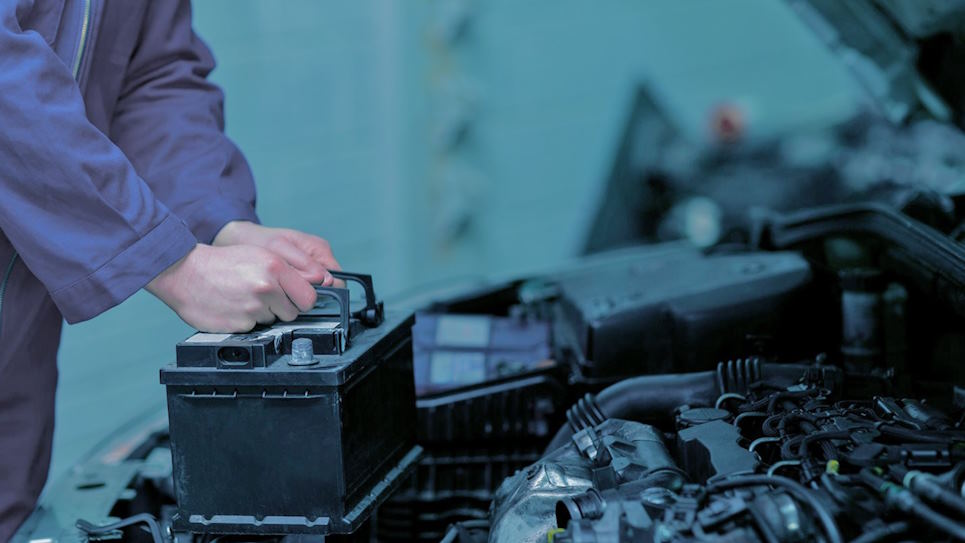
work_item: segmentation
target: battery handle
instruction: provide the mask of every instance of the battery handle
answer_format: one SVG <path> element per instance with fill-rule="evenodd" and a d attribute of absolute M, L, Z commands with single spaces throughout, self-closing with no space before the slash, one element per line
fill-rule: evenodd
<path fill-rule="evenodd" d="M 384 318 L 383 305 L 376 298 L 372 277 L 370 274 L 364 274 L 341 271 L 330 271 L 331 275 L 336 278 L 341 280 L 354 282 L 362 286 L 365 296 L 365 307 L 351 314 L 358 318 L 369 327 L 380 325 Z"/>

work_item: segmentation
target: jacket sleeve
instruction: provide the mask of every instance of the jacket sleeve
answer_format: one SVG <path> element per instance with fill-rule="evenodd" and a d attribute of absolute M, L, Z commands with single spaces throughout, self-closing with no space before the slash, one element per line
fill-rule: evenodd
<path fill-rule="evenodd" d="M 215 65 L 211 52 L 192 30 L 190 1 L 186 0 L 149 2 L 137 46 L 130 61 L 110 130 L 111 137 L 128 156 L 136 169 L 160 199 L 186 222 L 201 242 L 210 243 L 222 226 L 232 220 L 258 221 L 255 212 L 255 190 L 251 172 L 241 152 L 224 134 L 223 95 L 220 89 L 206 78 Z"/>
<path fill-rule="evenodd" d="M 37 32 L 22 30 L 18 17 L 28 2 L 0 2 L 0 195 L 0 227 L 30 270 L 44 283 L 63 315 L 71 323 L 88 319 L 124 300 L 192 249 L 197 242 L 186 225 L 157 200 L 121 151 L 86 118 L 85 107 L 72 73 Z"/>

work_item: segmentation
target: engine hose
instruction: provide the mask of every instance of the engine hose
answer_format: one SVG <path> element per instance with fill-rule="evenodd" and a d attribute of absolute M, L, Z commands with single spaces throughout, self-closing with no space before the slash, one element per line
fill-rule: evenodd
<path fill-rule="evenodd" d="M 802 457 L 807 456 L 807 446 L 813 443 L 831 439 L 851 440 L 851 430 L 829 430 L 827 431 L 816 431 L 805 436 L 800 443 L 798 450 L 798 455 Z M 830 451 L 825 451 L 826 460 L 837 460 L 837 449 L 832 446 Z M 830 455 L 826 454 L 830 452 Z"/>
<path fill-rule="evenodd" d="M 886 503 L 904 512 L 909 513 L 923 521 L 924 523 L 945 533 L 960 541 L 965 541 L 965 526 L 935 511 L 926 505 L 910 491 L 886 480 L 876 475 L 869 469 L 864 469 L 859 474 L 859 478 L 870 487 L 884 494 Z"/>
<path fill-rule="evenodd" d="M 954 435 L 950 432 L 935 432 L 915 431 L 901 427 L 888 424 L 882 424 L 878 426 L 879 432 L 888 436 L 913 442 L 944 444 L 948 444 L 953 443 L 957 439 L 961 439 L 961 435 Z"/>
<path fill-rule="evenodd" d="M 910 512 L 922 519 L 928 524 L 933 526 L 960 541 L 965 541 L 965 526 L 945 516 L 938 513 L 920 502 L 910 505 Z"/>
<path fill-rule="evenodd" d="M 671 418 L 674 409 L 683 404 L 712 402 L 720 393 L 717 383 L 717 374 L 713 370 L 689 374 L 671 374 L 642 376 L 623 380 L 603 390 L 594 398 L 589 395 L 581 401 L 591 405 L 607 418 L 617 418 L 651 422 L 665 421 Z M 547 453 L 564 445 L 574 433 L 582 428 L 575 428 L 570 424 L 565 424 L 560 428 L 546 449 Z M 572 420 L 583 418 L 579 416 L 567 417 Z M 572 409 L 582 409 L 579 404 Z"/>
<path fill-rule="evenodd" d="M 567 421 L 571 428 L 578 431 L 588 427 L 593 427 L 603 422 L 606 418 L 601 411 L 594 397 L 590 394 L 586 394 L 583 399 L 578 400 L 576 404 L 566 411 L 566 415 Z"/>
<path fill-rule="evenodd" d="M 672 424 L 674 410 L 683 405 L 711 405 L 720 394 L 727 392 L 744 393 L 750 385 L 765 378 L 792 383 L 797 381 L 810 366 L 801 364 L 764 364 L 754 359 L 720 362 L 715 370 L 691 373 L 651 375 L 638 376 L 620 381 L 606 388 L 595 396 L 588 395 L 575 404 L 567 414 L 568 424 L 563 425 L 550 442 L 544 454 L 563 446 L 574 433 L 608 418 L 618 418 L 660 425 Z"/>
<path fill-rule="evenodd" d="M 910 490 L 916 495 L 931 502 L 942 506 L 965 518 L 965 500 L 961 496 L 945 488 L 930 475 L 917 471 L 908 470 L 902 466 L 895 466 L 890 470 L 900 478 L 904 486 Z"/>
<path fill-rule="evenodd" d="M 758 382 L 762 379 L 761 368 L 762 363 L 757 357 L 733 360 L 718 363 L 716 370 L 718 386 L 722 393 L 727 392 L 743 392 L 749 389 L 751 384 Z"/>
<path fill-rule="evenodd" d="M 879 528 L 865 532 L 849 543 L 876 543 L 900 535 L 905 534 L 910 528 L 909 523 L 900 521 L 884 525 Z"/>

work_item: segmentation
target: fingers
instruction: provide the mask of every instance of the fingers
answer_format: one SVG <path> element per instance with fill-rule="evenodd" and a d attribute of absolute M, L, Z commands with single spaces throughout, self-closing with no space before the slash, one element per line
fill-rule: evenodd
<path fill-rule="evenodd" d="M 342 269 L 340 265 L 336 259 L 332 256 L 321 263 L 326 269 L 330 270 L 341 271 Z"/>
<path fill-rule="evenodd" d="M 278 278 L 278 287 L 267 300 L 267 306 L 271 313 L 281 321 L 288 322 L 296 319 L 299 313 L 299 308 L 292 302 L 287 291 L 282 283 L 282 276 L 286 277 L 285 282 L 290 282 L 289 277 L 293 277 L 298 281 L 304 284 L 308 284 L 307 281 L 300 277 L 292 268 L 288 268 L 288 272 L 283 272 Z"/>
<path fill-rule="evenodd" d="M 269 307 L 271 305 L 265 304 L 258 310 L 251 315 L 255 320 L 257 324 L 267 325 L 271 324 L 276 321 L 276 316 Z"/>
<path fill-rule="evenodd" d="M 277 300 L 269 304 L 269 309 L 277 319 L 285 322 L 289 322 L 295 320 L 299 313 L 298 309 L 286 298 L 283 300 Z"/>
<path fill-rule="evenodd" d="M 282 256 L 274 252 L 264 252 L 265 257 L 264 270 L 268 274 L 260 281 L 256 291 L 260 302 L 251 315 L 260 324 L 271 324 L 277 319 L 284 321 L 291 321 L 298 317 L 299 311 L 298 305 L 310 307 L 314 305 L 315 290 L 307 280 L 301 276 L 297 270 L 288 264 Z"/>
<path fill-rule="evenodd" d="M 313 308 L 317 298 L 317 294 L 313 286 L 302 276 L 294 269 L 290 267 L 281 271 L 278 277 L 279 283 L 285 294 L 289 304 L 290 305 L 294 304 L 294 308 L 296 312 L 296 317 L 298 311 L 304 312 Z"/>
<path fill-rule="evenodd" d="M 289 293 L 281 282 L 290 283 L 289 288 L 297 292 L 299 284 L 308 286 L 313 295 L 314 290 L 307 281 L 298 275 L 293 268 L 288 268 L 288 272 L 284 272 L 279 276 L 275 289 L 265 295 L 263 305 L 254 316 L 258 324 L 272 324 L 276 319 L 286 322 L 292 321 L 296 319 L 300 311 L 289 297 Z M 304 292 L 299 296 L 304 298 Z M 292 294 L 298 297 L 300 294 Z"/>
<path fill-rule="evenodd" d="M 308 281 L 312 283 L 331 283 L 332 277 L 324 266 L 319 262 L 314 259 L 307 253 L 285 238 L 278 238 L 272 242 L 268 248 L 284 259 L 290 266 L 294 268 Z"/>
<path fill-rule="evenodd" d="M 285 238 L 308 255 L 313 261 L 317 262 L 327 270 L 341 270 L 341 267 L 333 255 L 330 244 L 323 238 L 313 235 L 293 230 L 285 230 Z"/>

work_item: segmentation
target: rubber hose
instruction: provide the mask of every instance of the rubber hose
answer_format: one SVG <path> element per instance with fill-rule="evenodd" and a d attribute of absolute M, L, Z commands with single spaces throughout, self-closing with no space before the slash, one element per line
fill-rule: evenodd
<path fill-rule="evenodd" d="M 644 422 L 665 422 L 672 419 L 672 411 L 683 404 L 705 404 L 713 401 L 720 394 L 715 371 L 706 371 L 697 373 L 653 375 L 635 377 L 618 382 L 600 392 L 596 397 L 596 402 L 600 409 L 607 417 L 633 420 Z M 573 434 L 570 425 L 566 424 L 561 427 L 547 447 L 546 452 L 554 450 L 565 444 Z"/>
<path fill-rule="evenodd" d="M 864 533 L 851 541 L 851 543 L 877 543 L 886 539 L 906 533 L 910 527 L 908 522 L 898 521 Z"/>

